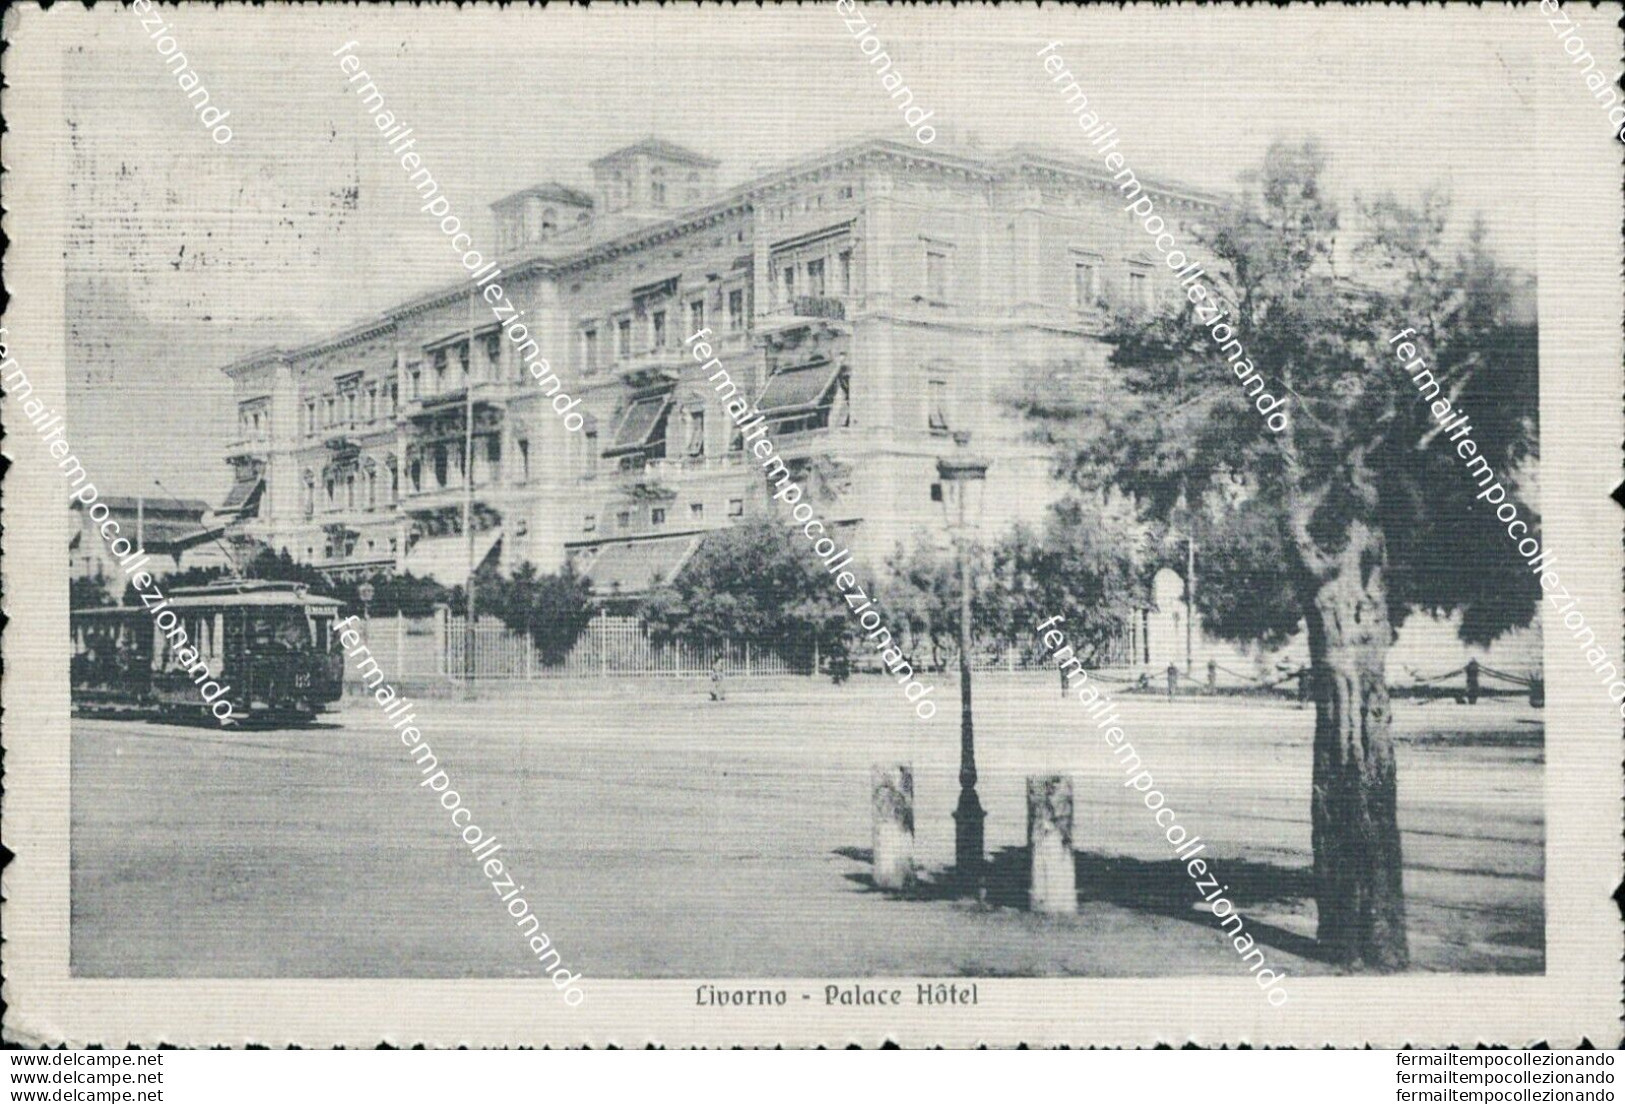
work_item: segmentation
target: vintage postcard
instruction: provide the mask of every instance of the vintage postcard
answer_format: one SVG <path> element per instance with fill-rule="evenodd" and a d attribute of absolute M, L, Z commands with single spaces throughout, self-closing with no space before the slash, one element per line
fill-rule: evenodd
<path fill-rule="evenodd" d="M 845 0 L 794 7 L 134 4 L 6 11 L 4 405 L 4 1037 L 21 1046 L 688 1046 L 1617 1045 L 1621 1042 L 1622 544 L 1621 156 L 1625 125 L 1620 5 L 909 7 Z"/>

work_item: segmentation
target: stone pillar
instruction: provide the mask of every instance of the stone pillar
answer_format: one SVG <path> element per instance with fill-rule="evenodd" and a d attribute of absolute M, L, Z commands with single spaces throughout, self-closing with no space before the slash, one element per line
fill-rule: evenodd
<path fill-rule="evenodd" d="M 913 883 L 912 852 L 914 833 L 912 771 L 909 765 L 874 765 L 871 770 L 873 834 L 873 878 L 875 886 L 885 889 L 903 889 Z"/>
<path fill-rule="evenodd" d="M 1070 915 L 1077 912 L 1074 857 L 1072 848 L 1073 802 L 1072 784 L 1069 777 L 1061 775 L 1031 776 L 1027 779 L 1028 837 L 1031 864 L 1030 909 L 1035 912 Z"/>

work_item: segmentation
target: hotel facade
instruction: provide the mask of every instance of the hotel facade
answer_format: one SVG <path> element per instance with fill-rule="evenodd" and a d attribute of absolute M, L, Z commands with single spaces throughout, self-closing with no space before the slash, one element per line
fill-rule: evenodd
<path fill-rule="evenodd" d="M 602 596 L 636 596 L 678 571 L 706 532 L 780 509 L 684 340 L 701 329 L 731 378 L 768 420 L 770 438 L 866 569 L 875 573 L 898 544 L 939 539 L 945 524 L 936 464 L 969 431 L 971 450 L 991 461 L 982 519 L 984 533 L 1039 516 L 1058 491 L 1046 452 L 1027 441 L 1004 396 L 1024 382 L 1098 392 L 1107 369 L 1102 330 L 1114 307 L 1148 308 L 1178 287 L 1124 211 L 1119 184 L 1100 168 L 1034 151 L 937 150 L 887 138 L 861 140 L 727 189 L 717 187 L 717 161 L 652 137 L 592 161 L 593 192 L 546 182 L 493 202 L 504 287 L 585 420 L 578 433 L 567 429 L 468 280 L 405 301 L 369 320 L 296 348 L 261 350 L 224 368 L 234 383 L 240 433 L 225 452 L 235 480 L 218 513 L 235 536 L 257 540 L 340 577 L 406 571 L 457 584 L 469 573 L 468 513 L 475 562 L 553 570 L 572 560 Z M 1143 180 L 1177 234 L 1212 210 L 1219 197 Z"/>

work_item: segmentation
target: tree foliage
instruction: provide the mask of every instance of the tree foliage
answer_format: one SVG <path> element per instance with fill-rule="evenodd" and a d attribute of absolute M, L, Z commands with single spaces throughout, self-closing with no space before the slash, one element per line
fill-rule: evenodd
<path fill-rule="evenodd" d="M 838 671 L 849 653 L 855 632 L 844 598 L 806 542 L 777 522 L 765 518 L 709 533 L 677 576 L 651 593 L 639 611 L 654 638 L 713 643 L 726 639 L 771 648 L 786 659 L 808 661 L 815 651 Z"/>
<path fill-rule="evenodd" d="M 559 572 L 541 575 L 529 561 L 520 564 L 508 578 L 488 565 L 476 573 L 475 602 L 477 613 L 497 616 L 510 630 L 528 635 L 534 643 L 544 664 L 561 664 L 591 620 L 594 611 L 591 583 L 567 564 Z M 449 597 L 453 610 L 464 610 L 466 601 L 461 586 L 451 590 Z"/>
<path fill-rule="evenodd" d="M 1409 326 L 1451 406 L 1471 415 L 1472 436 L 1533 528 L 1527 462 L 1535 458 L 1538 373 L 1532 328 L 1511 324 L 1512 276 L 1489 252 L 1477 225 L 1460 248 L 1449 248 L 1449 200 L 1431 191 L 1414 207 L 1385 196 L 1361 205 L 1362 238 L 1353 250 L 1339 249 L 1339 212 L 1321 184 L 1325 161 L 1315 144 L 1277 144 L 1236 206 L 1218 213 L 1196 235 L 1209 254 L 1208 277 L 1267 389 L 1290 403 L 1289 429 L 1272 434 L 1186 298 L 1152 317 L 1119 315 L 1111 329 L 1113 390 L 1106 402 L 1076 402 L 1052 382 L 1077 366 L 1053 366 L 1016 398 L 1038 438 L 1054 446 L 1062 474 L 1083 489 L 1117 486 L 1139 502 L 1149 520 L 1193 532 L 1205 563 L 1197 603 L 1210 629 L 1235 640 L 1279 639 L 1298 623 L 1316 571 L 1336 555 L 1353 520 L 1384 534 L 1390 622 L 1397 627 L 1411 611 L 1463 612 L 1463 635 L 1480 642 L 1531 620 L 1539 592 L 1470 476 L 1388 339 Z M 1339 271 L 1342 252 L 1353 255 L 1355 269 Z"/>
<path fill-rule="evenodd" d="M 1051 508 L 1039 526 L 1019 525 L 990 544 L 969 547 L 973 591 L 972 624 L 978 641 L 1008 648 L 1032 648 L 1034 625 L 1059 613 L 1070 643 L 1086 662 L 1104 662 L 1106 649 L 1123 635 L 1131 612 L 1145 592 L 1149 529 L 1136 518 L 1133 504 L 1120 495 L 1095 492 L 1071 495 Z M 894 553 L 887 563 L 889 574 L 879 590 L 891 615 L 906 626 L 917 646 L 930 646 L 934 661 L 957 649 L 961 603 L 956 553 L 922 538 Z"/>

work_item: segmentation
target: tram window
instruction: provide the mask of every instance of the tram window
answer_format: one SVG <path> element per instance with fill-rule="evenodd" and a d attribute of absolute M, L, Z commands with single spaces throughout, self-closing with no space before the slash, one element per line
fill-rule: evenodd
<path fill-rule="evenodd" d="M 307 633 L 303 612 L 296 610 L 258 612 L 251 617 L 249 632 L 252 646 L 257 649 L 277 646 L 292 651 L 304 650 Z"/>

